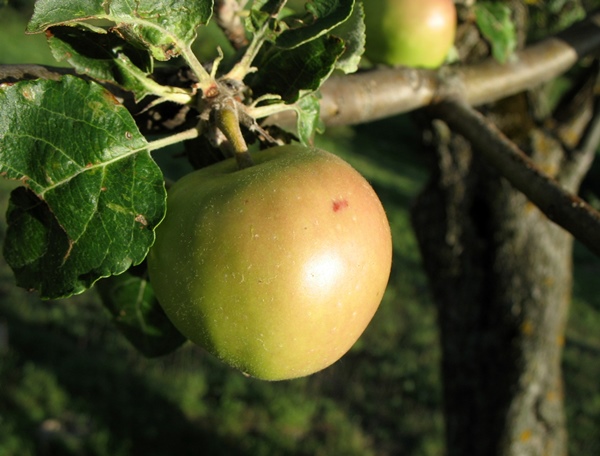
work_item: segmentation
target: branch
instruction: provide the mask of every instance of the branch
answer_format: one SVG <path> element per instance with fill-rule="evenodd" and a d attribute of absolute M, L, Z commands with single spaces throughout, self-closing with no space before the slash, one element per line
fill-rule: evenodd
<path fill-rule="evenodd" d="M 581 178 L 587 173 L 592 165 L 594 159 L 600 142 L 600 101 L 593 93 L 588 93 L 589 100 L 577 103 L 580 115 L 585 123 L 585 126 L 577 136 L 578 140 L 575 147 L 570 147 L 567 152 L 568 158 L 562 165 L 556 177 L 557 181 L 567 189 L 576 192 L 581 182 Z M 572 128 L 566 127 L 567 133 L 562 135 L 561 139 L 566 146 L 570 146 L 565 140 L 565 136 L 572 135 Z"/>
<path fill-rule="evenodd" d="M 439 71 L 432 70 L 401 68 L 377 68 L 348 75 L 331 77 L 322 87 L 321 114 L 322 120 L 328 125 L 348 125 L 368 122 L 411 111 L 428 105 L 451 94 L 458 94 L 470 104 L 475 106 L 495 101 L 531 88 L 556 77 L 568 70 L 581 58 L 600 49 L 600 12 L 596 12 L 557 35 L 534 44 L 515 54 L 508 64 L 500 64 L 492 58 L 472 65 L 442 67 Z M 13 81 L 35 77 L 54 77 L 73 70 L 45 67 L 38 65 L 0 65 L 0 81 Z M 268 118 L 267 123 L 283 126 L 295 125 L 295 114 L 286 112 Z"/>
<path fill-rule="evenodd" d="M 600 49 L 600 11 L 590 16 L 557 35 L 534 44 L 515 54 L 509 63 L 501 64 L 491 58 L 471 65 L 444 67 L 438 71 L 401 68 L 381 68 L 357 73 L 352 75 L 331 77 L 322 88 L 321 112 L 323 121 L 328 125 L 343 125 L 363 123 L 410 111 L 430 104 L 451 94 L 459 94 L 468 104 L 476 106 L 495 101 L 534 87 L 544 82 L 551 80 L 569 70 L 578 60 Z M 291 122 L 283 116 L 280 121 Z"/>
<path fill-rule="evenodd" d="M 0 83 L 6 83 L 17 82 L 22 80 L 39 79 L 39 78 L 44 79 L 57 80 L 64 75 L 69 74 L 76 74 L 75 70 L 71 68 L 54 67 L 34 64 L 2 64 L 0 67 Z"/>
<path fill-rule="evenodd" d="M 600 213 L 580 198 L 564 189 L 554 180 L 538 169 L 534 162 L 488 120 L 465 102 L 453 99 L 448 99 L 438 104 L 432 109 L 435 115 L 444 121 L 455 131 L 465 137 L 488 163 L 492 166 L 517 189 L 523 193 L 551 220 L 571 233 L 594 253 L 600 256 Z"/>

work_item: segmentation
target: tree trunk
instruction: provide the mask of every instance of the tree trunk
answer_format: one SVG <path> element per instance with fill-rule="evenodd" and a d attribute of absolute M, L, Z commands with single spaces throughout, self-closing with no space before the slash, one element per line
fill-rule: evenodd
<path fill-rule="evenodd" d="M 567 454 L 567 444 L 561 371 L 561 356 L 572 284 L 572 236 L 550 221 L 518 191 L 481 161 L 465 139 L 451 133 L 443 122 L 433 121 L 430 125 L 433 155 L 431 180 L 413 207 L 413 223 L 438 310 L 443 350 L 443 376 L 448 456 L 537 455 L 559 456 Z M 567 155 L 560 142 L 533 123 L 527 96 L 520 95 L 497 105 L 490 113 L 496 124 L 538 163 L 540 167 L 574 191 L 587 171 L 582 155 Z"/>

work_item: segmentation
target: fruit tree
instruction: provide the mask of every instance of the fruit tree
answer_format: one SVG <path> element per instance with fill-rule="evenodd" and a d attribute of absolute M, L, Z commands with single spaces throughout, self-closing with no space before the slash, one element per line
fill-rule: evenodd
<path fill-rule="evenodd" d="M 0 65 L 0 176 L 21 182 L 10 196 L 3 253 L 18 285 L 46 299 L 66 298 L 95 287 L 124 335 L 141 353 L 157 357 L 178 349 L 188 339 L 249 376 L 270 380 L 298 378 L 327 368 L 348 352 L 370 322 L 384 294 L 394 258 L 403 254 L 393 246 L 387 215 L 369 182 L 341 158 L 314 146 L 315 138 L 333 126 L 366 124 L 408 113 L 422 141 L 418 152 L 427 157 L 429 180 L 411 206 L 411 222 L 436 306 L 441 343 L 446 446 L 448 455 L 565 455 L 567 450 L 561 360 L 573 280 L 572 262 L 574 238 L 593 254 L 600 255 L 600 212 L 578 194 L 600 142 L 597 89 L 600 30 L 594 1 L 340 0 L 139 0 L 36 0 L 26 33 L 45 35 L 52 54 L 63 66 Z M 199 31 L 215 24 L 224 42 L 207 58 L 194 51 Z M 155 158 L 176 145 L 187 175 L 171 175 Z"/>

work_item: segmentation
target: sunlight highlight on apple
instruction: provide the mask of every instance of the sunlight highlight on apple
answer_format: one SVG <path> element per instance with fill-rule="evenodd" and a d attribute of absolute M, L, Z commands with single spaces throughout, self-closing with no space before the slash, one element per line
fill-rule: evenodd
<path fill-rule="evenodd" d="M 339 257 L 327 253 L 317 257 L 307 265 L 305 272 L 306 283 L 312 284 L 310 288 L 317 292 L 330 289 L 332 283 L 333 283 L 343 276 L 344 270 L 344 264 L 340 261 Z"/>

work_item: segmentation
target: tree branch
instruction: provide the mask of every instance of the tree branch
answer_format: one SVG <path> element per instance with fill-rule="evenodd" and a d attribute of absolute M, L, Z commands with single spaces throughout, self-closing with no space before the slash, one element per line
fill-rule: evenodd
<path fill-rule="evenodd" d="M 566 72 L 580 59 L 600 49 L 600 12 L 596 12 L 557 35 L 534 44 L 515 54 L 507 64 L 501 64 L 491 58 L 471 65 L 443 67 L 440 71 L 399 68 L 381 68 L 357 73 L 352 75 L 331 77 L 322 88 L 321 115 L 327 125 L 343 125 L 363 123 L 410 111 L 430 104 L 451 94 L 458 94 L 469 104 L 476 106 L 495 101 L 537 86 Z"/>
<path fill-rule="evenodd" d="M 571 233 L 597 255 L 600 255 L 600 213 L 580 198 L 564 189 L 554 180 L 539 170 L 533 161 L 500 131 L 484 116 L 471 107 L 466 102 L 454 99 L 447 99 L 432 108 L 433 114 L 445 122 L 455 131 L 468 139 L 480 155 L 517 189 L 523 193 L 551 220 Z"/>
<path fill-rule="evenodd" d="M 556 77 L 568 70 L 580 59 L 600 49 L 600 12 L 596 12 L 557 35 L 534 44 L 515 54 L 509 63 L 501 64 L 491 58 L 472 65 L 442 67 L 439 71 L 419 69 L 381 67 L 348 75 L 331 77 L 322 87 L 321 116 L 326 125 L 350 125 L 368 122 L 403 113 L 429 105 L 438 100 L 457 93 L 470 104 L 475 106 L 495 101 L 531 88 Z M 34 77 L 53 78 L 65 73 L 73 73 L 73 70 L 32 65 L 0 65 L 0 81 L 15 81 Z M 285 112 L 268 118 L 267 123 L 285 126 L 294 125 L 294 113 Z"/>
<path fill-rule="evenodd" d="M 64 75 L 69 74 L 76 74 L 75 70 L 71 68 L 56 67 L 33 64 L 2 64 L 0 67 L 0 83 L 6 83 L 17 82 L 22 80 L 37 79 L 44 79 L 57 80 Z"/>

